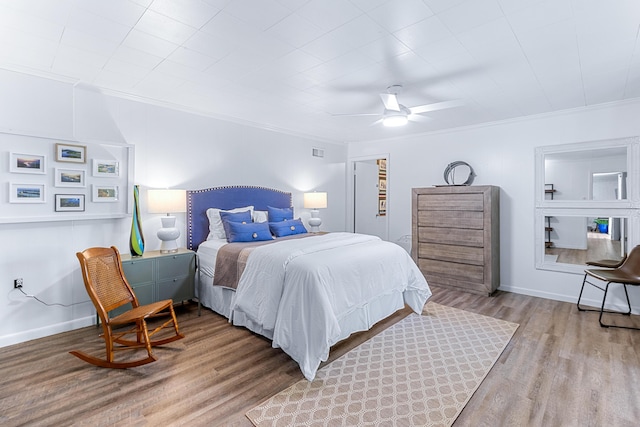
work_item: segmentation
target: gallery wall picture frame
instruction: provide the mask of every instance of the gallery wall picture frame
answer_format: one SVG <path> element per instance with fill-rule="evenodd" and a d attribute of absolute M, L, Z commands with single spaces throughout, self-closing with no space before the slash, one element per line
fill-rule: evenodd
<path fill-rule="evenodd" d="M 92 159 L 92 176 L 97 177 L 107 177 L 105 178 L 113 177 L 117 177 L 120 175 L 119 168 L 119 162 L 115 160 L 106 160 Z"/>
<path fill-rule="evenodd" d="M 45 169 L 46 155 L 15 153 L 11 152 L 9 156 L 10 166 L 9 164 L 9 171 L 13 173 L 45 174 Z"/>
<path fill-rule="evenodd" d="M 86 163 L 86 155 L 87 147 L 83 145 L 70 144 L 62 143 L 56 143 L 55 147 L 56 151 L 56 161 L 59 162 L 82 163 Z"/>
<path fill-rule="evenodd" d="M 379 214 L 381 215 L 386 214 L 387 207 L 387 203 L 386 199 L 380 199 L 379 202 Z"/>
<path fill-rule="evenodd" d="M 55 168 L 55 187 L 85 187 L 86 178 L 86 174 L 85 170 L 75 169 Z"/>
<path fill-rule="evenodd" d="M 100 203 L 103 202 L 118 202 L 119 192 L 118 186 L 110 185 L 104 185 L 92 184 L 92 201 Z"/>
<path fill-rule="evenodd" d="M 55 194 L 55 212 L 85 212 L 85 194 Z"/>
<path fill-rule="evenodd" d="M 17 183 L 11 182 L 9 185 L 9 203 L 45 203 L 45 184 L 31 183 Z"/>

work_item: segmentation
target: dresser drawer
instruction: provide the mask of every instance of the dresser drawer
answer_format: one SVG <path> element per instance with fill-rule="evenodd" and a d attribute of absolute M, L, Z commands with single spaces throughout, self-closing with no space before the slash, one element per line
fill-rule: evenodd
<path fill-rule="evenodd" d="M 418 226 L 439 227 L 447 228 L 472 229 L 482 230 L 484 227 L 484 216 L 483 212 L 471 211 L 433 211 L 423 210 L 418 212 Z"/>
<path fill-rule="evenodd" d="M 418 210 L 434 210 L 439 211 L 443 210 L 450 211 L 476 211 L 483 212 L 484 209 L 483 194 L 479 193 L 473 193 L 469 194 L 460 194 L 455 197 L 452 197 L 448 194 L 418 195 Z"/>
<path fill-rule="evenodd" d="M 417 264 L 419 268 L 423 273 L 428 281 L 431 274 L 461 280 L 478 283 L 482 283 L 484 279 L 484 266 L 466 264 L 462 264 L 443 261 L 421 258 L 419 258 Z"/>
<path fill-rule="evenodd" d="M 471 293 L 487 295 L 493 292 L 489 284 L 485 282 L 472 282 L 468 280 L 461 280 L 443 275 L 436 274 L 432 273 L 425 277 L 430 285 L 453 288 Z"/>
<path fill-rule="evenodd" d="M 418 239 L 419 243 L 434 243 L 464 246 L 479 247 L 484 247 L 484 230 L 459 229 L 435 227 L 420 227 L 418 230 Z"/>
<path fill-rule="evenodd" d="M 418 250 L 418 258 L 431 259 L 431 260 L 451 262 L 461 264 L 469 264 L 479 266 L 484 266 L 484 249 L 482 248 L 465 246 L 459 246 L 443 244 L 420 243 Z"/>
<path fill-rule="evenodd" d="M 158 300 L 171 299 L 175 302 L 173 303 L 191 299 L 194 295 L 194 284 L 192 276 L 182 276 L 184 277 L 158 281 Z"/>
<path fill-rule="evenodd" d="M 194 257 L 190 254 L 179 254 L 177 255 L 169 255 L 158 259 L 158 280 L 165 280 L 163 279 L 188 275 L 193 271 L 195 271 Z"/>
<path fill-rule="evenodd" d="M 123 261 L 122 265 L 125 276 L 130 285 L 134 286 L 134 284 L 152 282 L 154 281 L 154 264 L 153 260 L 138 259 L 138 260 Z"/>

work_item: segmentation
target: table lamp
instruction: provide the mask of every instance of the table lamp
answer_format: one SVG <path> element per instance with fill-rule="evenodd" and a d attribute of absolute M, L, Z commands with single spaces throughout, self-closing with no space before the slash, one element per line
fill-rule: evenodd
<path fill-rule="evenodd" d="M 158 230 L 157 235 L 161 242 L 160 253 L 173 253 L 178 251 L 178 245 L 177 240 L 180 235 L 180 230 L 175 227 L 176 217 L 170 214 L 175 213 L 186 212 L 186 191 L 177 189 L 152 189 L 148 191 L 148 209 L 150 213 L 165 213 L 168 215 L 161 217 L 162 227 Z"/>
<path fill-rule="evenodd" d="M 327 208 L 327 192 L 311 192 L 309 193 L 304 193 L 303 200 L 303 204 L 304 208 L 311 209 L 311 217 L 308 222 L 311 227 L 311 232 L 317 232 L 322 222 L 321 218 L 319 217 L 319 213 L 318 209 Z"/>

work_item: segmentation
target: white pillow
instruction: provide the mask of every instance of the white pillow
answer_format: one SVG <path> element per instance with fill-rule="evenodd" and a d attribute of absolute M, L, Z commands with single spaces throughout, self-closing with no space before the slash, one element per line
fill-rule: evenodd
<path fill-rule="evenodd" d="M 255 223 L 260 223 L 267 222 L 268 218 L 267 211 L 263 211 L 255 210 L 254 209 L 252 217 L 252 221 Z"/>
<path fill-rule="evenodd" d="M 248 206 L 227 210 L 223 210 L 215 208 L 211 208 L 207 209 L 206 214 L 209 220 L 209 234 L 206 240 L 222 239 L 226 239 L 226 234 L 222 222 L 220 215 L 221 210 L 223 212 L 236 213 L 246 211 L 250 211 L 253 216 L 253 212 L 254 206 Z"/>

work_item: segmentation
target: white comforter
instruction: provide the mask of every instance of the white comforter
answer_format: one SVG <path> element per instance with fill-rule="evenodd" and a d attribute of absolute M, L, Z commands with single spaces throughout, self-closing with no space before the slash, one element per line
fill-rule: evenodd
<path fill-rule="evenodd" d="M 231 313 L 242 313 L 249 319 L 273 334 L 273 348 L 280 347 L 298 363 L 305 377 L 309 380 L 313 379 L 320 363 L 327 360 L 330 347 L 341 338 L 339 322 L 342 317 L 376 300 L 381 296 L 396 293 L 402 293 L 405 301 L 416 313 L 420 313 L 431 292 L 424 277 L 406 251 L 396 244 L 381 240 L 377 237 L 350 233 L 330 233 L 313 237 L 283 241 L 255 248 L 247 260 L 247 265 L 238 285 Z"/>

